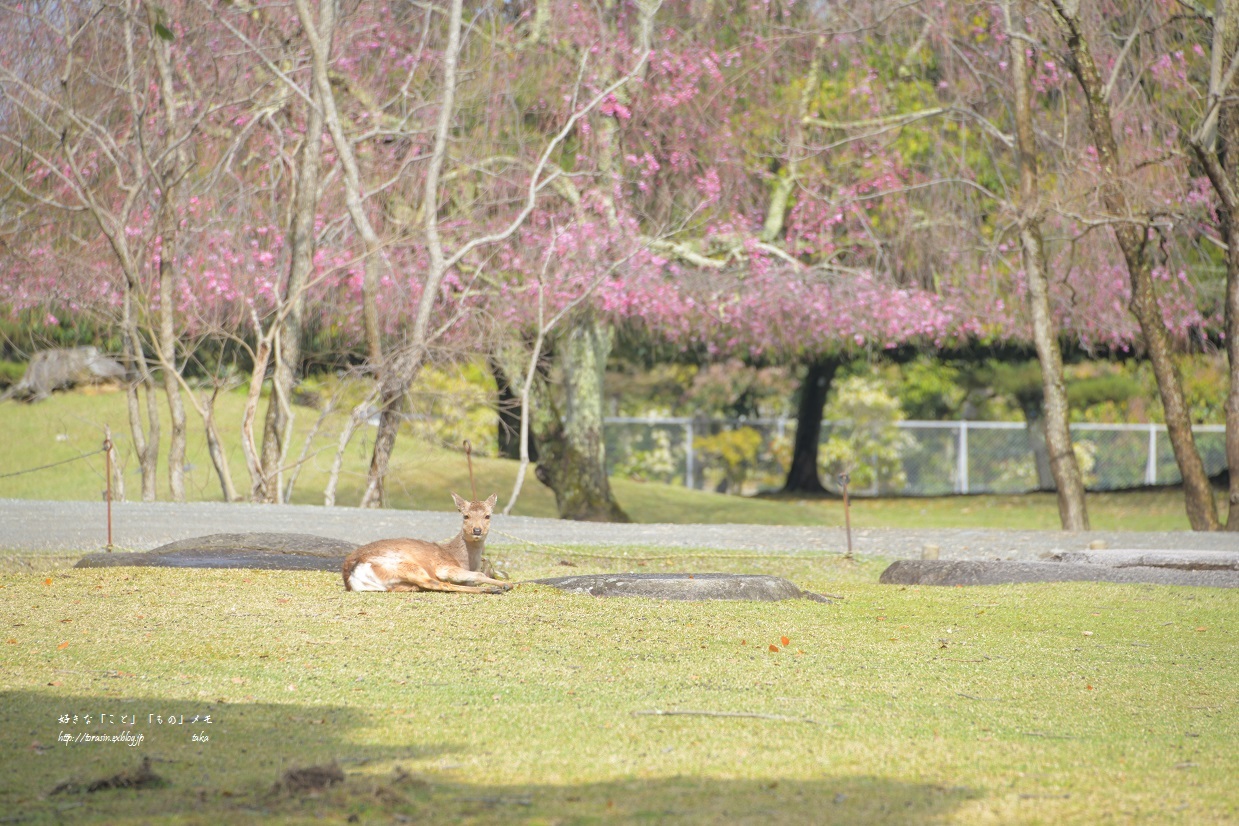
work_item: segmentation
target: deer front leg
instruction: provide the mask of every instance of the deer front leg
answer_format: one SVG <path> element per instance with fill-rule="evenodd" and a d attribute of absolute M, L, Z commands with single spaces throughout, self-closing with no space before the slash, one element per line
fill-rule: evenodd
<path fill-rule="evenodd" d="M 450 566 L 441 566 L 435 570 L 435 576 L 442 581 L 453 583 L 460 586 L 484 586 L 488 592 L 506 591 L 512 587 L 512 583 L 492 578 L 479 571 L 471 571 L 463 568 Z"/>

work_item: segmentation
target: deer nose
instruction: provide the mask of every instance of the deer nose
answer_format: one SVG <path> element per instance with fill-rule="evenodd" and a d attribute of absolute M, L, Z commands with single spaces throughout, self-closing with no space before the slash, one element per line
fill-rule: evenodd
<path fill-rule="evenodd" d="M 482 528 L 480 527 L 476 527 L 472 529 L 475 536 L 479 536 L 482 535 Z"/>

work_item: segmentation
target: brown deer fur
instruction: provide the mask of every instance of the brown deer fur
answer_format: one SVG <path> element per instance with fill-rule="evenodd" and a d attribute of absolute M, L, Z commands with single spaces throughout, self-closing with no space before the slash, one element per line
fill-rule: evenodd
<path fill-rule="evenodd" d="M 467 501 L 453 492 L 452 498 L 463 517 L 462 531 L 449 540 L 438 543 L 414 539 L 386 539 L 367 544 L 354 551 L 345 559 L 342 570 L 346 591 L 445 591 L 475 593 L 496 593 L 509 589 L 511 584 L 488 576 L 480 571 L 485 542 L 497 494 L 484 501 Z"/>

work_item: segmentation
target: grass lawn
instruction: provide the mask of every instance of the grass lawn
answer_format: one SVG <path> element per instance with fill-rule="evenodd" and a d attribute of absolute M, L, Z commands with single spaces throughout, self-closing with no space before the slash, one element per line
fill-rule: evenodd
<path fill-rule="evenodd" d="M 101 455 L 36 472 L 3 478 L 4 474 L 66 460 L 100 449 L 105 424 L 110 426 L 125 468 L 126 492 L 131 499 L 140 494 L 140 478 L 130 442 L 124 396 L 119 392 L 59 393 L 40 405 L 0 404 L 0 430 L 6 437 L 0 452 L 0 497 L 25 499 L 98 500 L 105 485 Z M 837 500 L 810 500 L 776 497 L 742 498 L 618 478 L 611 480 L 618 499 L 635 522 L 843 525 L 842 504 Z M 943 527 L 1057 529 L 1060 523 L 1053 494 L 853 500 L 852 521 L 856 527 L 926 528 Z M 449 489 L 468 494 L 468 476 L 463 454 L 405 437 L 398 441 L 387 486 L 392 507 L 451 511 Z M 1089 494 L 1088 506 L 1093 529 L 1147 531 L 1189 529 L 1181 492 L 1172 488 L 1149 491 Z M 328 417 L 298 478 L 292 501 L 303 504 L 321 504 L 343 413 Z M 187 486 L 191 500 L 219 500 L 221 490 L 207 453 L 200 423 L 191 410 Z M 372 444 L 372 429 L 358 433 L 348 451 L 337 497 L 338 505 L 355 505 L 360 499 Z M 249 483 L 238 439 L 243 397 L 237 392 L 220 398 L 218 414 L 237 488 L 245 492 Z M 481 496 L 497 490 L 502 505 L 507 502 L 516 474 L 516 462 L 478 457 L 474 464 Z M 530 474 L 514 514 L 555 517 L 554 496 Z M 297 408 L 295 457 L 318 415 L 313 409 Z M 161 498 L 166 499 L 166 447 L 160 458 Z"/>
<path fill-rule="evenodd" d="M 504 596 L 345 593 L 335 574 L 101 568 L 0 575 L 4 655 L 0 669 L 0 810 L 24 823 L 632 823 L 1226 823 L 1239 818 L 1239 668 L 1235 654 L 1239 595 L 1229 590 L 1077 583 L 949 589 L 878 586 L 879 562 L 708 560 L 685 554 L 636 569 L 730 570 L 784 575 L 808 589 L 840 595 L 835 603 L 666 602 L 567 595 L 542 586 L 523 585 Z M 275 788 L 286 770 L 336 762 L 346 779 L 318 792 Z M 569 570 L 516 551 L 506 561 L 515 579 L 616 568 L 598 560 Z M 90 783 L 136 769 L 144 756 L 163 786 L 88 791 Z M 127 732 L 141 743 L 58 741 Z"/>
<path fill-rule="evenodd" d="M 740 558 L 649 548 L 613 549 L 613 560 L 582 554 L 570 569 L 553 557 L 504 547 L 502 563 L 514 579 L 618 570 L 726 571 L 783 575 L 808 590 L 840 595 L 834 604 L 601 600 L 525 584 L 502 596 L 346 593 L 336 574 L 229 570 L 95 569 L 0 571 L 0 823 L 212 824 L 221 823 L 940 823 L 1227 823 L 1239 820 L 1239 657 L 1239 593 L 1233 590 L 1076 583 L 946 589 L 879 586 L 880 559 Z M 70 393 L 39 406 L 0 405 L 0 474 L 76 456 L 97 447 L 103 422 L 124 437 L 123 398 Z M 619 498 L 638 521 L 840 524 L 839 503 L 736 498 L 616 480 Z M 1054 528 L 1058 523 L 1052 498 L 1031 496 L 858 501 L 852 515 L 857 526 Z M 447 489 L 468 490 L 462 456 L 408 440 L 399 443 L 393 488 L 397 505 L 448 509 Z M 1115 529 L 1185 529 L 1181 501 L 1173 491 L 1091 497 L 1094 526 Z M 96 457 L 0 481 L 0 496 L 61 499 L 95 498 L 102 483 Z M 286 771 L 335 765 L 344 780 L 318 789 L 290 789 Z M 190 458 L 194 498 L 217 496 L 203 446 L 195 443 Z M 306 466 L 295 501 L 318 502 L 329 454 Z M 513 463 L 481 459 L 478 477 L 507 497 Z M 518 513 L 551 515 L 551 493 L 532 481 Z M 341 501 L 354 502 L 369 445 L 358 441 Z M 143 758 L 160 782 L 136 788 L 90 789 L 140 777 Z M 236 398 L 222 404 L 221 418 L 240 414 Z M 139 487 L 130 461 L 127 486 Z"/>

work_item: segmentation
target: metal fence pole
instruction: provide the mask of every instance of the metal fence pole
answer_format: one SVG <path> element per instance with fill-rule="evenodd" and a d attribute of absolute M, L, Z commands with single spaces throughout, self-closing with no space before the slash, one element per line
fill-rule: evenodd
<path fill-rule="evenodd" d="M 685 480 L 685 486 L 689 488 L 695 488 L 695 484 L 694 477 L 695 473 L 694 452 L 694 428 L 692 419 L 690 418 L 684 423 L 685 433 L 686 473 Z"/>
<path fill-rule="evenodd" d="M 969 493 L 968 463 L 968 422 L 960 419 L 959 426 L 957 457 L 957 492 L 963 494 Z"/>
<path fill-rule="evenodd" d="M 1157 425 L 1149 422 L 1148 429 L 1148 452 L 1145 473 L 1145 485 L 1152 486 L 1156 484 L 1157 474 L 1157 459 L 1156 455 L 1157 447 Z"/>

